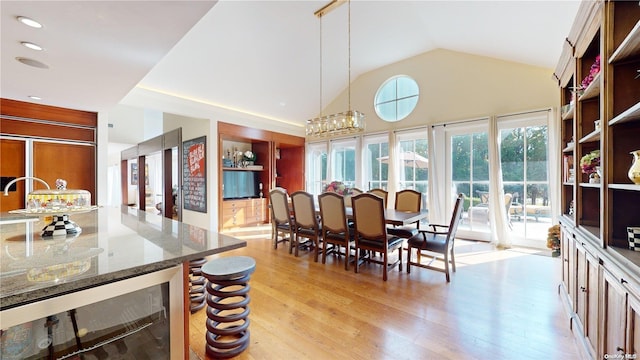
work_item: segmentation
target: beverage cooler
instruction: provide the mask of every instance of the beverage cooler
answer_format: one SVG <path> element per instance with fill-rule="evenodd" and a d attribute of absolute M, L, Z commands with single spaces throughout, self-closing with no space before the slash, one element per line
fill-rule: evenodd
<path fill-rule="evenodd" d="M 0 313 L 0 360 L 21 359 L 182 359 L 184 352 L 184 326 L 182 266 L 171 268 L 63 295 L 5 310 Z"/>

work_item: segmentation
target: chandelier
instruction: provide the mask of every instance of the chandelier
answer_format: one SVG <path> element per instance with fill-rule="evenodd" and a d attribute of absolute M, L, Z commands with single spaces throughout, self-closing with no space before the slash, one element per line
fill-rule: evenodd
<path fill-rule="evenodd" d="M 365 127 L 364 114 L 351 108 L 351 8 L 350 0 L 347 0 L 348 6 L 348 110 L 340 113 L 322 116 L 322 17 L 335 8 L 345 2 L 344 0 L 333 0 L 313 14 L 320 19 L 320 116 L 306 121 L 306 135 L 310 137 L 322 137 L 362 132 Z"/>

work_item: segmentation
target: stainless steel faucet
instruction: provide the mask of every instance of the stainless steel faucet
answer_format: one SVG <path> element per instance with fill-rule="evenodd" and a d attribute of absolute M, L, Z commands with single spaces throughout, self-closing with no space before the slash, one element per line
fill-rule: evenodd
<path fill-rule="evenodd" d="M 39 178 L 35 177 L 19 177 L 11 181 L 5 186 L 4 191 L 4 196 L 8 196 L 9 195 L 8 192 L 10 186 L 14 183 L 18 181 L 23 180 L 29 179 L 36 180 L 44 184 L 47 188 L 48 189 L 50 189 L 50 186 L 43 180 Z"/>

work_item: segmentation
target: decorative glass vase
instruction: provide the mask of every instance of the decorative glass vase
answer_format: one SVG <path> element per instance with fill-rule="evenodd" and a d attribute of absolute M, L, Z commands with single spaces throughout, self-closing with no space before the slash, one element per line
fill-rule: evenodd
<path fill-rule="evenodd" d="M 628 176 L 631 181 L 635 184 L 640 185 L 640 150 L 636 150 L 629 153 L 634 156 L 634 159 L 632 165 L 629 170 L 628 172 Z"/>

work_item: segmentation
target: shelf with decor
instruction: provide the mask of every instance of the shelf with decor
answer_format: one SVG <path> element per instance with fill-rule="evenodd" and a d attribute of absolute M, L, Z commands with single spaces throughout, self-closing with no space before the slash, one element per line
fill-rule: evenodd
<path fill-rule="evenodd" d="M 610 126 L 624 123 L 634 121 L 640 121 L 640 101 L 634 105 L 621 113 L 608 122 Z"/>
<path fill-rule="evenodd" d="M 583 101 L 594 98 L 600 95 L 600 73 L 597 73 L 593 78 L 593 79 L 588 86 L 587 86 L 579 97 L 579 101 Z"/>
<path fill-rule="evenodd" d="M 283 183 L 290 192 L 304 189 L 304 164 L 305 138 L 271 131 L 222 122 L 218 122 L 218 142 L 220 158 L 219 168 L 219 201 L 218 205 L 219 229 L 224 230 L 237 227 L 246 227 L 267 223 L 271 220 L 268 205 L 269 199 L 269 191 Z"/>
<path fill-rule="evenodd" d="M 572 331 L 577 338 L 583 359 L 601 359 L 614 354 L 635 355 L 640 344 L 637 336 L 640 332 L 640 248 L 630 243 L 629 228 L 640 228 L 640 218 L 637 211 L 640 203 L 640 184 L 634 184 L 635 178 L 631 170 L 640 155 L 640 108 L 640 8 L 638 1 L 613 1 L 597 0 L 582 2 L 567 41 L 574 46 L 575 65 L 573 71 L 575 86 L 584 90 L 576 102 L 572 120 L 563 110 L 559 117 L 562 134 L 561 140 L 565 145 L 574 135 L 576 140 L 573 150 L 563 150 L 562 157 L 573 154 L 576 164 L 575 184 L 562 178 L 562 216 L 560 220 L 563 235 L 562 258 L 569 263 L 562 266 L 561 297 L 567 306 Z M 582 160 L 595 152 L 598 154 L 600 179 L 593 179 L 592 171 L 595 163 L 583 165 Z M 566 92 L 567 82 L 559 82 L 561 104 L 570 104 Z M 568 214 L 569 188 L 574 190 L 574 215 Z M 590 256 L 595 267 L 584 266 Z M 569 129 L 569 122 L 573 127 L 573 134 Z M 589 314 L 590 308 L 598 310 Z"/>
<path fill-rule="evenodd" d="M 581 143 L 594 142 L 599 142 L 600 140 L 601 129 L 596 129 L 582 138 L 581 138 L 579 142 Z"/>
<path fill-rule="evenodd" d="M 561 112 L 561 119 L 564 120 L 572 120 L 574 116 L 574 105 L 572 101 L 571 103 L 563 106 Z"/>
<path fill-rule="evenodd" d="M 628 250 L 627 227 L 640 227 L 640 218 L 637 212 L 640 202 L 640 185 L 633 184 L 629 172 L 634 160 L 633 152 L 640 149 L 640 90 L 640 21 L 640 5 L 617 1 L 612 4 L 613 9 L 610 27 L 612 34 L 612 41 L 609 47 L 612 54 L 608 61 L 610 106 L 607 110 L 607 115 L 609 128 L 607 141 L 609 148 L 606 159 L 609 164 L 607 195 L 611 209 L 606 215 L 607 228 L 605 242 L 611 249 L 626 258 L 629 252 L 620 250 Z"/>
<path fill-rule="evenodd" d="M 263 171 L 264 167 L 261 165 L 252 165 L 254 166 L 238 167 L 222 167 L 221 169 L 224 171 Z"/>

